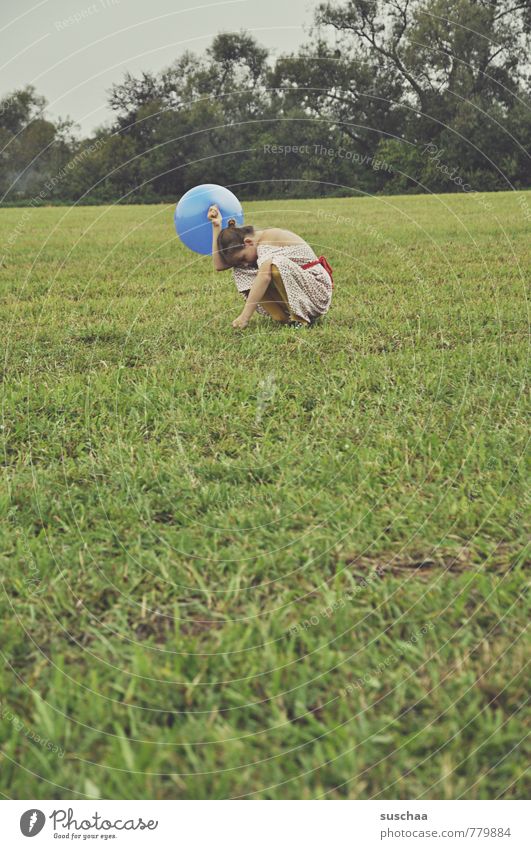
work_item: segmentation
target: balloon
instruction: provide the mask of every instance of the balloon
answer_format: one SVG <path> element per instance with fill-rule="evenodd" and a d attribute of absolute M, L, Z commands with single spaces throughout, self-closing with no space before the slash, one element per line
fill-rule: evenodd
<path fill-rule="evenodd" d="M 190 249 L 200 254 L 211 255 L 212 251 L 212 223 L 206 216 L 211 205 L 216 205 L 220 211 L 222 218 L 222 226 L 227 227 L 229 218 L 234 218 L 237 226 L 243 225 L 243 211 L 240 203 L 234 194 L 224 187 L 214 184 L 202 184 L 191 189 L 183 195 L 177 205 L 174 216 L 174 220 L 177 233 L 182 242 Z"/>

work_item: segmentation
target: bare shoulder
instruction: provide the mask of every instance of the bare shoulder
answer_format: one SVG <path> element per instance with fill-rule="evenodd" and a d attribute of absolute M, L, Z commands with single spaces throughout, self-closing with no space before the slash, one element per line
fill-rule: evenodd
<path fill-rule="evenodd" d="M 281 246 L 285 246 L 304 243 L 304 240 L 299 236 L 291 231 L 279 228 L 268 228 L 261 231 L 257 241 L 259 244 Z"/>

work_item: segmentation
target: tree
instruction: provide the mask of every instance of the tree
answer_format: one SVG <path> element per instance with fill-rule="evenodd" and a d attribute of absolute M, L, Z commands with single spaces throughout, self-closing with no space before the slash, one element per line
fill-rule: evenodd
<path fill-rule="evenodd" d="M 322 3 L 316 14 L 311 40 L 295 53 L 272 60 L 265 48 L 246 32 L 217 34 L 202 56 L 187 51 L 160 73 L 129 74 L 108 93 L 113 122 L 87 139 L 73 139 L 70 122 L 52 121 L 45 114 L 46 102 L 29 86 L 0 101 L 0 187 L 11 198 L 31 198 L 46 184 L 46 198 L 144 201 L 174 199 L 194 184 L 211 181 L 235 186 L 240 197 L 303 196 L 360 191 L 459 191 L 465 183 L 476 190 L 530 186 L 530 160 L 525 148 L 531 133 L 531 111 L 529 107 L 531 8 L 528 0 L 349 0 Z"/>
<path fill-rule="evenodd" d="M 318 9 L 315 22 L 320 37 L 296 56 L 285 57 L 277 66 L 277 85 L 289 85 L 291 98 L 300 97 L 309 114 L 321 113 L 337 125 L 361 149 L 382 155 L 397 174 L 387 182 L 396 189 L 416 188 L 430 172 L 420 151 L 429 143 L 444 149 L 449 165 L 457 164 L 489 189 L 509 186 L 495 160 L 501 156 L 506 164 L 510 163 L 511 178 L 521 183 L 529 172 L 523 147 L 522 103 L 530 81 L 528 64 L 530 23 L 529 4 L 512 0 L 369 0 L 349 0 L 343 4 L 323 3 Z M 439 168 L 437 188 L 455 189 Z M 323 37 L 323 29 L 333 34 L 333 46 Z M 511 127 L 520 134 L 511 140 Z M 400 177 L 400 170 L 414 178 Z M 516 110 L 520 120 L 511 120 Z"/>
<path fill-rule="evenodd" d="M 0 102 L 0 192 L 8 199 L 31 197 L 42 191 L 49 175 L 59 172 L 69 157 L 72 143 L 71 132 L 72 122 L 60 120 L 53 122 L 45 117 L 46 100 L 38 95 L 32 85 L 8 94 Z M 46 197 L 55 197 L 54 191 L 46 190 Z"/>

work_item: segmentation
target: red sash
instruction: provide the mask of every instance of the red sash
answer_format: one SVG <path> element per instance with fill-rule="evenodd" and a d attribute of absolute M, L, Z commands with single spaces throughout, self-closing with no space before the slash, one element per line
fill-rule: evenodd
<path fill-rule="evenodd" d="M 323 267 L 330 277 L 331 283 L 332 288 L 334 288 L 332 273 L 332 269 L 325 256 L 321 256 L 317 259 L 309 262 L 300 267 L 305 270 L 313 267 L 319 264 Z"/>

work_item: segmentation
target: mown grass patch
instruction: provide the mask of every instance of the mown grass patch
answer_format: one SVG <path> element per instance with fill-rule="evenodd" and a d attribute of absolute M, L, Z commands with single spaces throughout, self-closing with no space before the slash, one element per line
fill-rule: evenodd
<path fill-rule="evenodd" d="M 0 309 L 4 331 L 0 553 L 3 574 L 2 791 L 14 798 L 218 798 L 248 796 L 263 798 L 481 798 L 525 796 L 525 735 L 526 519 L 526 416 L 528 227 L 516 194 L 488 195 L 489 213 L 478 195 L 248 203 L 245 215 L 258 226 L 272 223 L 299 231 L 334 267 L 336 286 L 331 313 L 309 331 L 282 328 L 258 316 L 245 333 L 233 334 L 231 324 L 241 305 L 230 279 L 183 249 L 174 236 L 170 207 L 137 207 L 28 210 L 28 223 L 19 229 L 20 209 L 1 211 L 0 234 L 4 252 Z"/>

